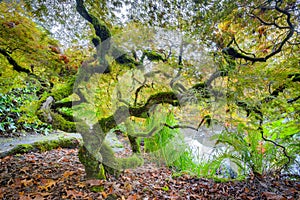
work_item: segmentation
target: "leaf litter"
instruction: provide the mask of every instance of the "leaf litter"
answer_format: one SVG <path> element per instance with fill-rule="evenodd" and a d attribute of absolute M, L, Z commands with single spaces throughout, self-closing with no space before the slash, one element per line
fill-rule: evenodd
<path fill-rule="evenodd" d="M 300 199 L 300 181 L 284 179 L 283 177 L 274 177 L 270 176 L 264 177 L 251 176 L 247 179 L 243 181 L 233 181 L 221 183 L 209 179 L 193 177 L 185 174 L 179 177 L 172 176 L 173 172 L 171 168 L 161 166 L 157 166 L 153 163 L 147 162 L 144 166 L 134 169 L 127 169 L 118 177 L 109 177 L 108 180 L 86 180 L 84 167 L 80 162 L 78 158 L 78 149 L 73 149 L 59 148 L 45 152 L 36 152 L 5 157 L 0 160 L 0 199 L 42 200 L 47 199 L 82 199 L 86 200 L 101 199 L 119 199 L 123 200 L 152 199 L 172 199 L 176 200 L 185 199 L 240 199 L 257 200 L 261 199 L 272 200 L 296 200 Z"/>

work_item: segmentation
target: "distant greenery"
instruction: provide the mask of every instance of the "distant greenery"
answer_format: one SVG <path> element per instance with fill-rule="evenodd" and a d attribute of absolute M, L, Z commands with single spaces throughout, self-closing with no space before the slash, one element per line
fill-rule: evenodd
<path fill-rule="evenodd" d="M 28 86 L 23 88 L 16 88 L 5 94 L 0 93 L 0 136 L 16 136 L 21 134 L 25 134 L 27 132 L 32 132 L 46 134 L 51 130 L 51 125 L 43 123 L 36 117 L 34 113 L 37 108 L 35 103 L 33 103 L 38 101 L 36 94 L 37 88 L 32 84 L 28 84 Z"/>

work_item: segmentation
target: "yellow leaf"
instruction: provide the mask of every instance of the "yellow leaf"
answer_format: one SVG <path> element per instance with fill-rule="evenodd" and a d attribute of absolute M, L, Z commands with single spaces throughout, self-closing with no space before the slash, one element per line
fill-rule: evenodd
<path fill-rule="evenodd" d="M 25 187 L 32 185 L 33 185 L 33 180 L 32 179 L 28 180 L 24 179 L 26 180 L 21 180 L 21 185 Z"/>

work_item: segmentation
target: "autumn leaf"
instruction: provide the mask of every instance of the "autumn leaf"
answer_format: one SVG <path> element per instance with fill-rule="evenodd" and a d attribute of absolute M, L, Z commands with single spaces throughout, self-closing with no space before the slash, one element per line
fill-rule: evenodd
<path fill-rule="evenodd" d="M 103 191 L 104 192 L 101 192 L 102 197 L 105 199 L 106 199 L 108 195 L 107 194 L 107 193 Z"/>
<path fill-rule="evenodd" d="M 66 198 L 71 199 L 69 198 L 73 199 L 74 198 L 75 199 L 83 197 L 83 193 L 80 191 L 72 190 L 67 190 L 66 193 L 68 194 L 63 197 Z"/>
<path fill-rule="evenodd" d="M 82 188 L 86 187 L 86 183 L 84 182 L 80 182 L 76 183 L 76 186 L 80 188 Z"/>
<path fill-rule="evenodd" d="M 287 198 L 281 195 L 277 195 L 276 193 L 270 192 L 263 192 L 262 195 L 264 197 L 268 200 L 286 200 Z"/>
<path fill-rule="evenodd" d="M 22 168 L 21 167 L 20 172 L 28 173 L 26 172 L 30 170 L 29 167 L 26 166 Z"/>
<path fill-rule="evenodd" d="M 25 187 L 33 185 L 33 179 L 28 180 L 24 179 L 25 180 L 21 180 L 21 185 Z"/>
<path fill-rule="evenodd" d="M 89 180 L 88 179 L 85 183 L 90 186 L 98 186 L 103 185 L 103 180 L 93 179 Z"/>
<path fill-rule="evenodd" d="M 71 176 L 76 172 L 72 171 L 65 171 L 63 175 L 64 178 L 69 178 L 67 177 Z"/>
<path fill-rule="evenodd" d="M 19 200 L 32 200 L 32 198 L 27 195 L 26 196 L 22 194 L 19 194 Z"/>
<path fill-rule="evenodd" d="M 51 179 L 43 179 L 42 181 L 43 185 L 38 186 L 39 190 L 44 191 L 42 190 L 48 191 L 49 189 L 50 188 L 56 184 L 56 181 L 55 181 Z"/>

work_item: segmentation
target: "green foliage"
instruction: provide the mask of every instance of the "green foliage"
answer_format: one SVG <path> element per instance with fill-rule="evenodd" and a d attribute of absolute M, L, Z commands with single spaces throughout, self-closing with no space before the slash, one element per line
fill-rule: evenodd
<path fill-rule="evenodd" d="M 182 153 L 179 157 L 179 158 L 175 160 L 175 161 L 171 163 L 171 166 L 174 167 L 177 172 L 182 173 L 187 173 L 199 176 L 203 174 L 200 174 L 200 168 L 201 166 L 195 163 L 193 159 L 193 156 L 191 151 L 187 149 L 187 150 Z"/>
<path fill-rule="evenodd" d="M 33 66 L 34 73 L 41 76 L 53 74 L 53 72 L 59 73 L 63 65 L 63 63 L 59 59 L 59 55 L 52 52 L 49 48 L 50 45 L 55 45 L 56 47 L 58 42 L 50 38 L 47 32 L 40 27 L 30 19 L 30 13 L 24 11 L 22 7 L 22 3 L 7 3 L 3 0 L 0 4 L 0 11 L 4 16 L 0 18 L 0 48 L 5 50 L 17 63 L 26 69 L 32 71 L 31 67 Z M 13 73 L 7 69 L 8 63 L 4 65 L 0 65 L 0 70 L 9 73 Z M 0 54 L 0 60 L 6 59 Z"/>
<path fill-rule="evenodd" d="M 180 157 L 184 153 L 186 146 L 183 141 L 183 137 L 178 130 L 174 129 L 170 129 L 169 127 L 164 127 L 150 138 L 144 138 L 144 147 L 145 151 L 150 153 L 155 161 L 159 163 L 161 162 L 170 165 Z M 158 123 L 163 124 L 165 123 L 171 126 L 175 125 L 177 122 L 174 117 L 173 113 L 167 113 L 169 114 L 158 113 L 156 117 L 149 117 L 146 122 L 148 126 L 153 127 L 153 123 L 154 124 Z M 161 113 L 165 108 L 162 108 Z"/>
<path fill-rule="evenodd" d="M 283 169 L 287 163 L 288 159 L 283 153 L 283 149 L 267 141 L 264 141 L 262 137 L 260 132 L 252 129 L 242 124 L 239 124 L 236 132 L 228 131 L 224 131 L 219 135 L 215 136 L 218 140 L 218 142 L 223 143 L 229 145 L 228 149 L 223 153 L 211 162 L 211 166 L 215 166 L 215 170 L 220 166 L 224 159 L 229 159 L 236 164 L 239 168 L 240 175 L 245 175 L 250 172 L 248 171 L 260 174 L 264 174 L 276 171 Z M 294 121 L 286 128 L 277 122 L 273 123 L 267 123 L 273 125 L 272 129 L 269 129 L 269 131 L 265 130 L 265 137 L 271 137 L 274 142 L 275 140 L 277 144 L 284 144 L 288 154 L 292 159 L 290 164 L 292 164 L 294 156 L 299 152 L 299 148 L 294 148 L 299 145 L 299 141 L 295 140 L 287 140 L 292 143 L 285 142 L 280 138 L 285 137 L 290 138 L 290 134 L 294 135 L 299 132 L 295 128 Z M 280 134 L 275 134 L 276 129 L 280 128 Z"/>
<path fill-rule="evenodd" d="M 5 94 L 0 93 L 0 134 L 3 136 L 7 136 L 10 134 L 14 134 L 24 132 L 48 133 L 51 128 L 52 127 L 39 121 L 34 112 L 38 109 L 33 107 L 29 107 L 31 108 L 28 112 L 27 108 L 33 104 L 31 103 L 38 100 L 35 94 L 36 90 L 35 85 L 30 84 L 26 87 L 22 88 L 16 88 Z"/>
<path fill-rule="evenodd" d="M 68 77 L 66 81 L 62 83 L 56 84 L 54 88 L 52 89 L 51 94 L 55 100 L 61 100 L 71 95 L 73 91 L 74 88 L 73 88 L 75 80 L 76 80 L 75 77 L 71 77 L 73 76 L 69 77 Z"/>

